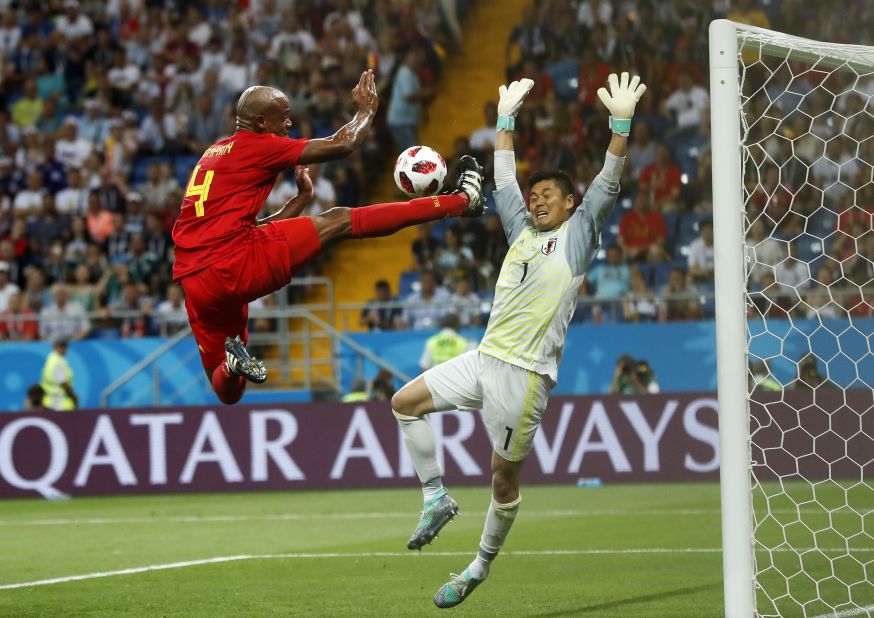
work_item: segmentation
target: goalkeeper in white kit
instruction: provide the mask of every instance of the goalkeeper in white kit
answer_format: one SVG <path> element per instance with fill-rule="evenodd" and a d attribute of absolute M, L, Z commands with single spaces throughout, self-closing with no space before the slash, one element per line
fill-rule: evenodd
<path fill-rule="evenodd" d="M 423 489 L 425 506 L 407 547 L 416 550 L 431 542 L 442 528 L 459 512 L 459 507 L 443 488 L 433 429 L 424 415 L 458 408 L 481 409 L 492 444 L 492 497 L 477 555 L 466 568 L 438 590 L 433 601 L 440 608 L 454 607 L 466 599 L 485 579 L 515 519 L 520 505 L 519 477 L 555 382 L 569 324 L 586 270 L 600 248 L 600 232 L 610 216 L 618 194 L 633 111 L 645 88 L 636 77 L 609 75 L 609 91 L 602 87 L 597 93 L 609 111 L 612 134 L 604 166 L 576 209 L 572 180 L 561 170 L 541 170 L 530 178 L 530 197 L 528 207 L 516 179 L 513 133 L 515 117 L 534 81 L 525 79 L 501 87 L 495 151 L 495 202 L 510 246 L 499 275 L 490 319 L 479 348 L 432 368 L 403 387 L 392 399 L 392 407 Z"/>

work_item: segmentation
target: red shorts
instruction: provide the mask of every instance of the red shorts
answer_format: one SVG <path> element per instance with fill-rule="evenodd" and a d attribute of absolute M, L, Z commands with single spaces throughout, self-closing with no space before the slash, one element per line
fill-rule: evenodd
<path fill-rule="evenodd" d="M 256 227 L 236 241 L 238 245 L 221 260 L 194 274 L 184 277 L 180 282 L 186 295 L 185 304 L 189 319 L 201 356 L 204 368 L 210 371 L 225 361 L 225 338 L 239 336 L 247 343 L 248 303 L 282 288 L 287 285 L 295 271 L 321 251 L 321 244 L 312 221 L 306 217 L 298 217 Z"/>

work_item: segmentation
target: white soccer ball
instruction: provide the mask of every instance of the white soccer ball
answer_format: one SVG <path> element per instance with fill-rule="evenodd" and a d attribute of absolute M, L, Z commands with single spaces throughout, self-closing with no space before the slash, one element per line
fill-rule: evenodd
<path fill-rule="evenodd" d="M 420 197 L 434 195 L 441 190 L 447 171 L 445 160 L 438 152 L 428 146 L 412 146 L 399 155 L 394 168 L 394 178 L 398 189 L 410 197 Z"/>

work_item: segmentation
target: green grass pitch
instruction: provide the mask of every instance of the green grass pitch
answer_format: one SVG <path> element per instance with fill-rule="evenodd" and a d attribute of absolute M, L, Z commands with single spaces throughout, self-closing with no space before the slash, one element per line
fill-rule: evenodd
<path fill-rule="evenodd" d="M 270 493 L 202 494 L 144 497 L 82 498 L 64 501 L 10 500 L 0 502 L 0 616 L 416 616 L 450 611 L 463 616 L 599 616 L 696 617 L 723 615 L 719 489 L 716 483 L 611 485 L 593 490 L 562 486 L 524 487 L 521 511 L 487 582 L 455 610 L 437 610 L 431 599 L 451 571 L 460 573 L 475 553 L 489 499 L 488 488 L 452 489 L 463 513 L 422 553 L 406 551 L 405 543 L 416 522 L 421 497 L 417 489 Z M 195 564 L 100 577 L 93 574 L 187 562 Z M 83 579 L 9 589 L 7 585 L 79 575 Z M 855 589 L 853 603 L 874 604 L 871 584 Z M 828 561 L 809 565 L 818 580 L 832 573 Z M 781 604 L 784 615 L 803 615 L 797 605 Z M 793 593 L 805 594 L 811 589 L 799 580 Z M 797 517 L 780 508 L 785 524 Z M 839 601 L 841 585 L 834 583 L 832 593 Z M 823 522 L 805 521 L 814 529 Z"/>

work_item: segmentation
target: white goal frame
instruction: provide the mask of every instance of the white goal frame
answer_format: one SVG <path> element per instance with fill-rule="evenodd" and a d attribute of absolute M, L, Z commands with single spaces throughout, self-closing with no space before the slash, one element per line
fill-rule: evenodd
<path fill-rule="evenodd" d="M 714 229 L 718 399 L 720 444 L 720 476 L 725 612 L 726 617 L 748 618 L 756 614 L 756 596 L 751 465 L 750 409 L 748 396 L 747 337 L 744 214 L 742 151 L 742 104 L 740 82 L 739 32 L 767 34 L 771 41 L 756 48 L 763 55 L 785 57 L 790 49 L 793 58 L 813 61 L 827 67 L 858 66 L 860 46 L 845 46 L 843 51 L 832 45 L 740 24 L 721 19 L 711 22 L 709 29 L 713 210 Z M 861 56 L 868 71 L 874 64 L 874 52 L 868 47 Z"/>
<path fill-rule="evenodd" d="M 726 618 L 751 618 L 755 610 L 753 546 L 750 432 L 747 389 L 745 292 L 741 133 L 741 113 L 737 29 L 742 26 L 727 20 L 714 20 L 709 27 L 714 245 L 715 305 L 719 431 L 720 437 L 720 475 L 725 611 Z"/>

